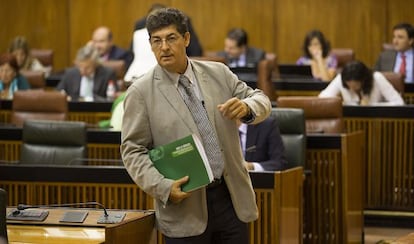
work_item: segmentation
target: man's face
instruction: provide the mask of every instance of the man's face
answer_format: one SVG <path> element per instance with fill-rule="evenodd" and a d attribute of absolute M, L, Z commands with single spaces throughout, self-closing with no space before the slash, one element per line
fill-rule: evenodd
<path fill-rule="evenodd" d="M 183 36 L 179 33 L 174 25 L 170 25 L 170 26 L 163 28 L 152 33 L 150 39 L 151 48 L 156 58 L 159 65 L 167 70 L 171 72 L 178 73 L 184 73 L 187 66 L 187 61 L 186 48 L 190 42 L 190 35 L 187 31 Z"/>
<path fill-rule="evenodd" d="M 81 76 L 85 76 L 90 77 L 95 73 L 96 65 L 94 61 L 90 59 L 86 59 L 88 60 L 84 60 L 76 62 L 76 66 L 79 68 Z"/>
<path fill-rule="evenodd" d="M 112 46 L 112 42 L 109 38 L 109 34 L 107 31 L 100 29 L 96 31 L 95 31 L 92 38 L 92 43 L 93 45 L 97 50 L 100 56 L 106 55 L 110 50 L 110 49 Z"/>
<path fill-rule="evenodd" d="M 411 40 L 408 36 L 408 34 L 405 29 L 395 29 L 393 32 L 393 45 L 396 51 L 401 52 L 405 51 L 411 48 L 414 40 L 412 37 Z"/>
<path fill-rule="evenodd" d="M 231 60 L 232 59 L 238 59 L 240 56 L 244 51 L 244 47 L 242 45 L 241 47 L 237 46 L 237 42 L 236 41 L 232 39 L 226 38 L 224 42 L 224 50 Z"/>

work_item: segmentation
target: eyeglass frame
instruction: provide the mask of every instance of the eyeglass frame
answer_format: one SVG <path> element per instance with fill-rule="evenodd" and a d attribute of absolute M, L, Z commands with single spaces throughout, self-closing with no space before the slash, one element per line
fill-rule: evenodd
<path fill-rule="evenodd" d="M 164 42 L 169 46 L 174 45 L 179 39 L 180 35 L 179 34 L 173 33 L 171 33 L 164 38 L 156 37 L 150 37 L 149 40 L 150 44 L 152 48 L 157 48 L 157 49 L 161 48 Z M 181 35 L 183 38 L 184 36 Z"/>

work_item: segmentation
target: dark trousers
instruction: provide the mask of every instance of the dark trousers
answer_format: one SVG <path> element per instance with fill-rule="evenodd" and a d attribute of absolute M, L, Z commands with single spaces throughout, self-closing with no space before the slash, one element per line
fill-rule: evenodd
<path fill-rule="evenodd" d="M 238 219 L 234 210 L 230 195 L 224 180 L 221 184 L 213 188 L 207 188 L 207 195 L 208 217 L 208 223 L 205 232 L 200 235 L 196 236 L 181 238 L 173 238 L 165 237 L 166 244 L 234 244 L 249 244 L 248 235 L 248 225 Z"/>

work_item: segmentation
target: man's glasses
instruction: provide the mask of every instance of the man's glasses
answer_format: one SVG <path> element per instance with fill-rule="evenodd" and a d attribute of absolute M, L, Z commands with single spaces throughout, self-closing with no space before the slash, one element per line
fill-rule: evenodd
<path fill-rule="evenodd" d="M 174 45 L 178 40 L 179 38 L 179 36 L 175 34 L 172 34 L 166 37 L 167 38 L 151 37 L 149 40 L 152 47 L 153 48 L 161 48 L 164 41 L 168 46 Z"/>

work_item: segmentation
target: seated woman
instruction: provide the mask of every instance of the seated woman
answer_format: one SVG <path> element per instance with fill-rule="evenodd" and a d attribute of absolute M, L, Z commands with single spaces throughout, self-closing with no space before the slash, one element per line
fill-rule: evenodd
<path fill-rule="evenodd" d="M 15 55 L 20 70 L 41 71 L 45 72 L 45 76 L 48 76 L 50 72 L 47 68 L 43 66 L 39 60 L 35 58 L 30 55 L 30 49 L 25 37 L 20 36 L 16 36 L 10 45 L 9 49 L 9 53 Z"/>
<path fill-rule="evenodd" d="M 327 97 L 342 96 L 344 106 L 345 105 L 404 105 L 404 101 L 400 95 L 386 78 L 379 72 L 374 72 L 368 68 L 365 64 L 360 61 L 352 61 L 347 63 L 341 74 L 338 74 L 335 78 L 319 95 L 319 97 Z"/>
<path fill-rule="evenodd" d="M 335 76 L 338 63 L 336 58 L 334 55 L 330 55 L 330 45 L 328 41 L 324 37 L 323 33 L 318 30 L 311 30 L 306 36 L 304 41 L 303 48 L 304 55 L 297 60 L 296 65 L 310 65 L 311 67 L 313 77 L 320 80 L 325 81 L 331 81 Z"/>
<path fill-rule="evenodd" d="M 28 81 L 24 77 L 19 74 L 19 68 L 16 59 L 13 55 L 9 54 L 3 54 L 0 58 L 0 99 L 12 99 L 15 91 L 20 90 L 25 90 L 30 88 Z"/>

